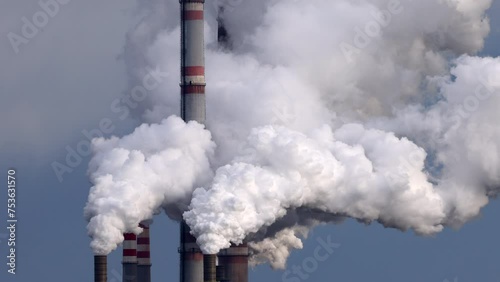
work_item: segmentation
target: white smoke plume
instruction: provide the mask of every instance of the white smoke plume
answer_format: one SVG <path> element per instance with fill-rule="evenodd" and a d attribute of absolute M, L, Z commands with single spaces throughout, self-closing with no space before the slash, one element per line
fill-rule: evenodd
<path fill-rule="evenodd" d="M 283 268 L 290 251 L 301 247 L 309 229 L 321 223 L 337 223 L 347 216 L 366 223 L 378 222 L 388 227 L 414 231 L 423 235 L 435 234 L 447 226 L 458 227 L 477 216 L 490 199 L 500 192 L 500 128 L 497 124 L 500 101 L 500 59 L 477 57 L 489 32 L 489 22 L 484 13 L 491 4 L 491 0 L 421 0 L 330 1 L 326 0 L 254 0 L 250 1 L 215 1 L 226 6 L 224 15 L 233 48 L 230 52 L 216 47 L 215 8 L 207 2 L 206 54 L 207 64 L 207 127 L 212 137 L 198 125 L 197 134 L 205 137 L 190 141 L 197 153 L 177 148 L 182 144 L 158 143 L 157 153 L 175 147 L 188 157 L 189 168 L 180 175 L 177 169 L 154 170 L 166 180 L 142 183 L 142 188 L 151 191 L 149 204 L 125 195 L 139 193 L 136 183 L 144 169 L 150 166 L 147 162 L 139 163 L 124 174 L 122 164 L 112 160 L 122 141 L 117 139 L 95 141 L 96 152 L 89 169 L 93 185 L 86 210 L 94 251 L 108 252 L 120 242 L 122 231 L 137 232 L 137 222 L 149 218 L 162 207 L 175 220 L 182 212 L 204 252 L 215 253 L 233 243 L 249 242 L 253 263 L 270 262 L 274 268 Z M 179 112 L 179 51 L 178 1 L 139 1 L 144 18 L 128 35 L 124 54 L 132 87 L 151 69 L 160 68 L 168 74 L 163 81 L 134 112 L 144 121 L 153 124 Z M 145 140 L 134 147 L 137 153 L 147 154 L 151 145 Z M 184 130 L 153 133 L 173 140 Z M 103 181 L 106 177 L 120 180 L 120 185 Z M 161 154 L 155 153 L 160 160 L 174 166 L 172 158 L 163 160 Z M 123 206 L 135 205 L 135 211 L 122 212 Z M 154 125 L 144 126 L 152 131 L 165 129 Z M 178 201 L 191 205 L 173 205 Z M 113 228 L 105 228 L 111 221 Z M 110 167 L 107 162 L 118 163 Z"/>
<path fill-rule="evenodd" d="M 108 140 L 100 138 L 93 140 L 94 156 L 89 165 L 90 177 L 94 185 L 91 189 L 87 206 L 85 208 L 85 216 L 89 221 L 88 230 L 93 239 L 91 245 L 96 254 L 106 254 L 116 248 L 123 240 L 123 233 L 130 232 L 140 233 L 142 229 L 138 227 L 142 221 L 152 219 L 153 215 L 160 212 L 162 207 L 179 206 L 178 210 L 185 209 L 190 200 L 193 188 L 204 184 L 210 179 L 211 171 L 208 158 L 213 154 L 215 145 L 211 140 L 210 133 L 197 123 L 193 122 L 187 124 L 178 117 L 170 117 L 160 124 L 142 125 L 129 135 L 119 139 L 115 137 Z M 174 218 L 181 216 L 174 211 L 170 216 Z"/>
<path fill-rule="evenodd" d="M 205 253 L 216 253 L 221 249 L 229 247 L 229 242 L 240 243 L 250 234 L 256 232 L 264 226 L 268 226 L 286 214 L 287 209 L 303 207 L 316 208 L 328 213 L 344 215 L 368 222 L 377 220 L 388 226 L 404 229 L 412 228 L 422 234 L 431 234 L 442 230 L 442 224 L 445 217 L 444 202 L 423 173 L 426 152 L 407 139 L 399 139 L 393 134 L 373 129 L 369 130 L 358 124 L 347 124 L 334 133 L 326 126 L 312 133 L 311 137 L 285 128 L 268 126 L 254 130 L 248 140 L 249 152 L 237 158 L 234 163 L 218 169 L 210 190 L 200 189 L 195 191 L 191 204 L 192 210 L 184 214 L 184 218 L 193 229 Z M 414 156 L 415 166 L 401 167 L 398 156 Z"/>
<path fill-rule="evenodd" d="M 289 228 L 284 229 L 275 234 L 274 236 L 265 238 L 259 242 L 250 242 L 249 246 L 255 253 L 255 255 L 251 256 L 249 262 L 253 266 L 263 263 L 269 262 L 273 268 L 277 269 L 286 268 L 286 259 L 290 254 L 293 249 L 302 249 L 303 245 L 302 241 L 298 236 L 302 238 L 307 238 L 311 226 L 301 226 L 297 225 Z"/>

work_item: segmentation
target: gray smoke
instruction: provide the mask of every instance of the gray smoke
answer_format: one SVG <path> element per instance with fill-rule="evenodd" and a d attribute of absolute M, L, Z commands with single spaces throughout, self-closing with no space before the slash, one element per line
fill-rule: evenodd
<path fill-rule="evenodd" d="M 225 6 L 224 15 L 233 48 L 231 52 L 216 47 L 216 6 L 207 5 L 207 128 L 212 136 L 200 126 L 192 132 L 205 137 L 189 141 L 190 145 L 159 143 L 152 155 L 165 150 L 177 149 L 183 155 L 190 156 L 192 147 L 198 148 L 187 171 L 156 170 L 154 177 L 166 177 L 170 182 L 143 184 L 154 205 L 137 202 L 130 211 L 120 212 L 126 199 L 122 189 L 136 189 L 135 182 L 147 162 L 142 162 L 124 174 L 122 165 L 108 166 L 120 146 L 118 139 L 96 141 L 90 171 L 93 185 L 86 210 L 95 251 L 110 252 L 120 240 L 119 232 L 136 232 L 136 222 L 150 218 L 162 208 L 177 221 L 182 212 L 204 252 L 215 253 L 233 243 L 250 242 L 253 263 L 270 262 L 274 268 L 283 268 L 290 251 L 302 247 L 301 239 L 306 237 L 310 228 L 323 223 L 339 223 L 348 216 L 365 223 L 378 222 L 388 227 L 414 231 L 422 235 L 435 234 L 447 226 L 458 227 L 477 216 L 481 210 L 500 189 L 500 129 L 496 123 L 500 104 L 500 59 L 474 56 L 482 48 L 490 27 L 485 12 L 491 4 L 490 0 L 354 1 L 310 0 L 306 1 L 261 0 L 257 1 L 218 1 Z M 128 35 L 124 55 L 133 88 L 149 70 L 159 68 L 166 74 L 160 86 L 152 90 L 146 100 L 133 112 L 146 123 L 160 123 L 164 118 L 179 113 L 179 44 L 178 1 L 139 1 L 144 18 Z M 132 149 L 146 155 L 151 152 L 147 140 Z M 119 176 L 120 186 L 101 181 L 102 175 L 112 178 Z M 186 173 L 192 176 L 180 186 L 174 183 Z M 116 229 L 112 233 L 104 223 L 100 218 L 113 222 Z M 176 139 L 183 131 L 169 132 L 168 138 Z M 151 125 L 151 131 L 166 129 Z M 163 154 L 159 159 L 170 163 Z M 104 149 L 99 143 L 110 143 Z"/>

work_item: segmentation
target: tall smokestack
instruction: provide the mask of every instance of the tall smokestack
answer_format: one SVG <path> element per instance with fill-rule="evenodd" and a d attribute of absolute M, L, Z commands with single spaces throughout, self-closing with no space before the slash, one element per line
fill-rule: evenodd
<path fill-rule="evenodd" d="M 196 243 L 196 238 L 190 234 L 190 230 L 187 224 L 183 221 L 181 224 L 181 232 L 180 236 L 181 240 L 181 245 L 179 249 L 180 257 L 180 282 L 203 282 L 203 255 L 199 247 Z"/>
<path fill-rule="evenodd" d="M 219 268 L 218 281 L 225 282 L 223 281 L 236 282 L 248 282 L 248 245 L 243 244 L 239 246 L 232 245 L 230 248 L 220 251 L 218 255 Z M 217 20 L 218 24 L 218 30 L 217 37 L 219 46 L 224 49 L 229 50 L 232 48 L 230 36 L 226 28 L 224 20 L 224 6 L 219 7 Z"/>
<path fill-rule="evenodd" d="M 150 248 L 150 232 L 149 227 L 143 224 L 138 225 L 143 228 L 143 232 L 138 236 L 137 241 L 137 256 L 138 264 L 137 266 L 138 282 L 151 282 L 151 271 Z"/>
<path fill-rule="evenodd" d="M 204 276 L 204 282 L 216 282 L 216 266 L 217 256 L 215 255 L 204 255 L 203 258 L 204 270 L 203 268 Z"/>
<path fill-rule="evenodd" d="M 185 122 L 195 121 L 204 125 L 206 116 L 205 103 L 205 84 L 204 31 L 204 0 L 180 0 L 181 30 L 181 116 Z M 203 256 L 195 239 L 190 233 L 190 229 L 185 222 L 181 222 L 180 249 L 179 247 L 180 259 L 180 282 L 203 282 Z"/>
<path fill-rule="evenodd" d="M 193 120 L 203 124 L 205 123 L 205 70 L 204 47 L 204 0 L 180 0 L 181 6 L 181 116 L 187 122 Z"/>
<path fill-rule="evenodd" d="M 230 248 L 220 251 L 218 255 L 218 259 L 219 265 L 225 269 L 227 281 L 234 282 L 248 282 L 248 260 L 249 252 L 248 247 L 246 243 L 237 246 L 233 245 Z"/>
<path fill-rule="evenodd" d="M 107 256 L 94 256 L 94 281 L 97 282 L 107 282 Z"/>
<path fill-rule="evenodd" d="M 124 233 L 123 252 L 123 259 L 122 263 L 123 267 L 123 274 L 122 276 L 123 282 L 137 282 L 137 236 L 132 233 Z"/>

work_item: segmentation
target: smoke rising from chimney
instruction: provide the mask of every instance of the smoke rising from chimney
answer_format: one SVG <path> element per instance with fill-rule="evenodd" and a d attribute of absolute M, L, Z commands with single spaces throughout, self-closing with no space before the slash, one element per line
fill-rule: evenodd
<path fill-rule="evenodd" d="M 270 262 L 274 267 L 284 267 L 290 249 L 299 248 L 309 229 L 322 222 L 338 222 L 347 216 L 366 223 L 378 222 L 388 227 L 414 231 L 423 235 L 435 234 L 447 226 L 458 227 L 477 216 L 482 208 L 500 191 L 500 130 L 498 126 L 500 99 L 500 59 L 477 57 L 489 32 L 489 23 L 484 14 L 491 4 L 491 0 L 353 1 L 278 1 L 258 0 L 246 1 L 224 13 L 224 23 L 231 38 L 232 52 L 209 47 L 216 45 L 217 11 L 208 11 L 206 28 L 207 128 L 172 117 L 162 122 L 163 117 L 179 114 L 179 35 L 177 1 L 156 1 L 145 2 L 141 7 L 147 16 L 128 34 L 124 55 L 132 85 L 141 80 L 141 72 L 159 65 L 171 74 L 134 112 L 146 124 L 127 137 L 94 140 L 94 156 L 88 169 L 93 185 L 85 211 L 94 250 L 98 254 L 110 252 L 123 240 L 121 234 L 129 232 L 139 233 L 138 224 L 164 209 L 171 218 L 180 221 L 182 213 L 204 252 L 211 254 L 247 239 L 256 263 Z M 380 25 L 380 31 L 374 36 L 366 33 L 365 26 Z M 347 58 L 342 46 L 352 46 L 355 56 Z M 390 5 L 397 5 L 400 12 L 387 17 Z M 268 252 L 265 244 L 274 246 L 275 252 Z"/>

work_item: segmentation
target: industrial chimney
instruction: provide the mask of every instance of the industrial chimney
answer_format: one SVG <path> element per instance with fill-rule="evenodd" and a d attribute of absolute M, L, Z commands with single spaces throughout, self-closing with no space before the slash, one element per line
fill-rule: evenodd
<path fill-rule="evenodd" d="M 204 282 L 216 282 L 216 268 L 217 256 L 215 255 L 204 255 L 203 257 L 204 271 Z"/>
<path fill-rule="evenodd" d="M 204 47 L 204 0 L 180 0 L 181 6 L 181 116 L 186 122 L 195 120 L 203 125 L 205 122 L 205 70 Z"/>
<path fill-rule="evenodd" d="M 137 266 L 138 282 L 151 282 L 151 271 L 150 248 L 150 231 L 148 226 L 144 224 L 138 225 L 143 228 L 143 232 L 137 236 L 137 258 L 138 264 Z"/>
<path fill-rule="evenodd" d="M 181 224 L 181 232 L 180 236 L 181 240 L 181 245 L 179 249 L 180 257 L 180 282 L 203 282 L 203 255 L 199 247 L 196 243 L 196 238 L 190 234 L 188 225 L 183 221 Z"/>
<path fill-rule="evenodd" d="M 249 253 L 247 243 L 237 246 L 233 245 L 229 248 L 220 251 L 218 255 L 219 273 L 220 278 L 219 281 L 240 282 L 248 282 L 248 259 Z M 226 50 L 230 50 L 232 48 L 231 39 L 226 27 L 224 19 L 224 6 L 219 7 L 217 20 L 218 24 L 218 33 L 217 35 L 219 47 Z"/>
<path fill-rule="evenodd" d="M 216 280 L 219 282 L 231 282 L 227 279 L 226 275 L 226 272 L 225 267 L 221 265 L 217 265 L 216 268 Z"/>
<path fill-rule="evenodd" d="M 204 43 L 204 0 L 180 0 L 181 30 L 181 80 L 180 84 L 181 90 L 181 116 L 185 122 L 194 121 L 203 124 L 205 123 L 205 72 Z M 203 282 L 203 256 L 195 239 L 190 233 L 190 229 L 184 221 L 180 225 L 180 245 L 179 249 L 180 257 L 180 282 Z"/>
<path fill-rule="evenodd" d="M 94 281 L 97 282 L 107 282 L 107 256 L 94 256 Z"/>
<path fill-rule="evenodd" d="M 123 252 L 123 257 L 122 264 L 123 270 L 122 278 L 123 282 L 137 282 L 137 236 L 132 233 L 124 233 Z"/>
<path fill-rule="evenodd" d="M 227 249 L 221 250 L 218 255 L 218 259 L 219 265 L 225 269 L 225 277 L 227 281 L 234 282 L 248 282 L 248 260 L 249 252 L 248 247 L 246 243 L 237 246 L 233 245 Z"/>

